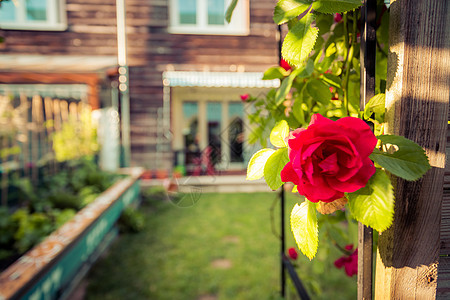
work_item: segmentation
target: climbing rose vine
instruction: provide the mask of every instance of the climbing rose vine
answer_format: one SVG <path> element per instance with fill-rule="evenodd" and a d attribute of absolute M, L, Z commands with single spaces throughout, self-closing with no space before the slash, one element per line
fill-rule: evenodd
<path fill-rule="evenodd" d="M 426 154 L 420 146 L 402 136 L 384 135 L 375 136 L 365 121 L 355 117 L 344 117 L 334 121 L 319 114 L 314 114 L 307 128 L 299 128 L 291 131 L 287 122 L 283 120 L 277 123 L 270 133 L 270 142 L 277 149 L 265 148 L 255 153 L 250 160 L 247 170 L 247 180 L 254 180 L 263 177 L 271 189 L 276 190 L 288 181 L 294 184 L 293 192 L 305 196 L 305 201 L 294 206 L 290 218 L 291 228 L 299 248 L 310 260 L 315 256 L 318 246 L 318 228 L 317 211 L 323 214 L 329 214 L 348 207 L 351 216 L 358 221 L 381 232 L 387 229 L 392 223 L 394 211 L 394 195 L 389 173 L 407 180 L 416 180 L 425 174 L 430 167 Z M 381 109 L 375 113 L 375 118 L 381 120 L 384 113 Z M 374 97 L 368 104 L 373 106 L 375 101 L 381 103 L 380 99 Z"/>
<path fill-rule="evenodd" d="M 279 0 L 274 9 L 273 19 L 276 24 L 289 28 L 282 41 L 280 65 L 268 69 L 263 76 L 264 80 L 280 79 L 280 88 L 269 91 L 263 100 L 246 94 L 241 100 L 251 104 L 254 108 L 248 119 L 253 127 L 248 140 L 250 144 L 259 142 L 264 148 L 256 152 L 249 161 L 247 171 L 247 180 L 255 180 L 263 177 L 270 188 L 275 191 L 287 183 L 293 183 L 292 192 L 301 195 L 300 200 L 293 208 L 290 217 L 291 229 L 300 251 L 310 259 L 316 255 L 319 242 L 319 224 L 325 228 L 325 236 L 331 238 L 331 225 L 326 216 L 319 221 L 316 212 L 338 218 L 339 211 L 345 210 L 344 218 L 352 218 L 380 232 L 391 226 L 394 213 L 394 196 L 391 178 L 395 176 L 407 180 L 417 180 L 431 168 L 423 148 L 404 137 L 384 134 L 387 57 L 389 18 L 383 3 L 378 3 L 380 24 L 377 29 L 377 63 L 375 95 L 360 112 L 360 76 L 358 23 L 361 19 L 358 9 L 362 4 L 361 0 Z M 226 15 L 228 22 L 238 0 L 232 0 Z M 353 269 L 356 252 L 351 258 Z M 268 146 L 268 132 L 272 146 Z"/>

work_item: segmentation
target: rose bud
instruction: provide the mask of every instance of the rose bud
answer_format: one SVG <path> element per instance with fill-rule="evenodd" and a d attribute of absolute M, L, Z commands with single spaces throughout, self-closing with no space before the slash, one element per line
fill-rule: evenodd
<path fill-rule="evenodd" d="M 292 67 L 290 66 L 288 62 L 283 59 L 282 58 L 279 64 L 279 65 L 287 71 L 291 70 Z"/>
<path fill-rule="evenodd" d="M 288 254 L 291 259 L 296 260 L 298 256 L 298 254 L 296 250 L 296 249 L 291 247 L 291 248 L 288 249 Z"/>
<path fill-rule="evenodd" d="M 241 100 L 244 102 L 245 102 L 249 99 L 250 95 L 248 94 L 242 94 L 244 95 L 240 95 Z"/>

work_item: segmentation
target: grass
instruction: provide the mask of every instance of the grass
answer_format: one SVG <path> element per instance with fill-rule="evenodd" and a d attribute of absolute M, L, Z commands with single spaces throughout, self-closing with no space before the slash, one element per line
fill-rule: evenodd
<path fill-rule="evenodd" d="M 251 194 L 202 194 L 198 202 L 193 206 L 181 208 L 167 202 L 155 202 L 152 206 L 145 205 L 140 209 L 146 215 L 146 225 L 141 233 L 122 235 L 112 246 L 107 256 L 99 261 L 92 270 L 88 278 L 87 299 L 169 299 L 173 300 L 198 299 L 280 299 L 279 294 L 279 239 L 272 233 L 270 209 L 277 197 L 277 193 L 255 193 Z M 324 254 L 319 251 L 317 259 L 312 262 L 300 255 L 298 261 L 300 265 L 298 272 L 313 299 L 351 299 L 356 297 L 356 278 L 347 278 L 343 271 L 335 268 L 332 263 L 341 254 L 328 251 Z M 287 200 L 286 209 L 287 215 L 297 199 L 290 195 Z M 295 246 L 292 236 L 287 229 L 287 247 Z M 279 202 L 274 213 L 277 232 L 279 221 Z"/>

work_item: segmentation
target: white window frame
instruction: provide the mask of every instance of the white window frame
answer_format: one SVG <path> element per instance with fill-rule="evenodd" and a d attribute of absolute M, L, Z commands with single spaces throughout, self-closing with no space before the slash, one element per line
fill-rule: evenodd
<path fill-rule="evenodd" d="M 225 25 L 216 25 L 208 24 L 208 13 L 207 6 L 208 0 L 196 0 L 197 13 L 196 16 L 196 24 L 179 24 L 179 15 L 178 0 L 169 0 L 169 12 L 170 24 L 168 29 L 169 33 L 180 34 L 200 34 L 223 35 L 249 35 L 249 0 L 240 0 L 236 6 L 230 24 L 225 21 Z M 225 0 L 225 11 L 231 1 L 232 0 Z"/>
<path fill-rule="evenodd" d="M 12 21 L 0 21 L 0 29 L 25 30 L 59 31 L 63 31 L 67 29 L 67 18 L 65 4 L 65 0 L 46 0 L 47 4 L 47 20 L 43 21 L 31 20 L 26 20 L 26 4 L 25 0 L 16 0 L 18 4 L 16 7 L 16 20 Z"/>

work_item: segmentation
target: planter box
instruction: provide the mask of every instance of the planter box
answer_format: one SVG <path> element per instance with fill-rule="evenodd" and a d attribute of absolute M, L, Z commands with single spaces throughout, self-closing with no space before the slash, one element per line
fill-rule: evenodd
<path fill-rule="evenodd" d="M 143 170 L 139 168 L 132 168 L 125 171 L 129 176 L 117 182 L 102 194 L 93 202 L 77 213 L 77 215 L 20 258 L 0 275 L 0 300 L 5 299 L 55 299 L 61 297 L 76 279 L 84 275 L 89 267 L 98 256 L 98 248 L 102 248 L 102 242 L 108 239 L 115 223 L 124 208 L 137 199 L 140 191 L 139 178 Z"/>

